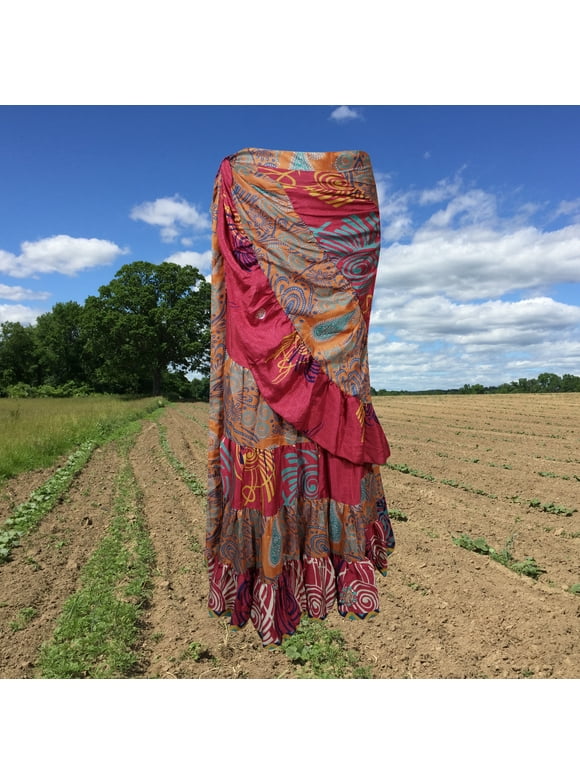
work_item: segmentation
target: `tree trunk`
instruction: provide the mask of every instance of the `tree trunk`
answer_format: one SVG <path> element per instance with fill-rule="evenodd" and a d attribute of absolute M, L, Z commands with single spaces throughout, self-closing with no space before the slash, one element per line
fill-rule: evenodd
<path fill-rule="evenodd" d="M 160 368 L 155 368 L 153 372 L 152 385 L 152 396 L 159 396 L 161 393 L 161 388 L 162 372 Z"/>

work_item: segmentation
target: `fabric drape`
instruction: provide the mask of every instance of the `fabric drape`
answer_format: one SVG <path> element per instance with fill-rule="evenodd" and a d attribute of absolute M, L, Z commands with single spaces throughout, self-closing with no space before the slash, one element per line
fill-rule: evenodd
<path fill-rule="evenodd" d="M 368 155 L 360 151 L 305 153 L 248 148 L 224 159 L 216 177 L 213 199 L 211 354 L 206 555 L 209 574 L 209 611 L 214 615 L 230 614 L 232 626 L 242 627 L 251 619 L 265 646 L 276 645 L 295 631 L 303 615 L 324 618 L 335 603 L 343 616 L 362 618 L 377 613 L 379 606 L 375 569 L 385 574 L 394 539 L 379 468 L 389 457 L 389 446 L 371 401 L 367 351 L 368 331 L 380 245 L 380 221 L 374 177 Z"/>

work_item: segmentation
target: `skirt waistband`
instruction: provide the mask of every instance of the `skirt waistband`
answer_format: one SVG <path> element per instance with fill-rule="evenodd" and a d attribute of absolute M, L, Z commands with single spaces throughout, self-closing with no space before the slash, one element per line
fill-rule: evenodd
<path fill-rule="evenodd" d="M 370 157 L 366 152 L 358 150 L 345 151 L 313 152 L 261 149 L 263 148 L 245 148 L 227 157 L 234 169 L 238 165 L 245 167 L 269 167 L 283 170 L 332 171 L 345 172 L 355 170 L 371 169 Z"/>

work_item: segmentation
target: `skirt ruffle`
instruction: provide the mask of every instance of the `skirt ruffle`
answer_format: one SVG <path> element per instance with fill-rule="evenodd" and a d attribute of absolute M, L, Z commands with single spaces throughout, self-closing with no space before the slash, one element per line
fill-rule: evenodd
<path fill-rule="evenodd" d="M 351 619 L 371 617 L 379 612 L 379 599 L 375 579 L 375 569 L 385 575 L 387 567 L 387 556 L 391 549 L 385 539 L 383 524 L 377 521 L 367 527 L 367 540 L 366 557 L 360 560 L 348 560 L 340 555 L 332 554 L 325 557 L 304 557 L 286 561 L 280 574 L 274 579 L 264 578 L 256 567 L 237 574 L 232 564 L 223 563 L 211 555 L 208 561 L 210 589 L 208 607 L 211 616 L 230 616 L 231 627 L 242 629 L 250 619 L 265 646 L 275 647 L 297 630 L 303 616 L 323 620 L 336 604 L 340 615 Z"/>

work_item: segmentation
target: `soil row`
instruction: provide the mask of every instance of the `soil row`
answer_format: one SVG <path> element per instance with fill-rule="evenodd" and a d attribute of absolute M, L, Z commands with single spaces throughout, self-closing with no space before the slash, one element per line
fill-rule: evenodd
<path fill-rule="evenodd" d="M 580 676 L 579 627 L 580 598 L 566 590 L 580 579 L 578 567 L 578 513 L 562 519 L 506 499 L 511 494 L 526 493 L 526 469 L 540 445 L 535 441 L 517 469 L 496 471 L 490 466 L 462 464 L 468 441 L 448 438 L 459 417 L 473 424 L 476 417 L 509 431 L 523 401 L 497 400 L 498 408 L 479 411 L 472 400 L 463 409 L 411 398 L 393 398 L 376 406 L 394 451 L 390 462 L 411 465 L 429 474 L 465 465 L 462 483 L 475 485 L 485 477 L 505 477 L 489 484 L 497 499 L 383 467 L 384 482 L 390 507 L 400 509 L 408 519 L 394 522 L 397 542 L 387 578 L 378 577 L 381 611 L 372 621 L 346 621 L 334 611 L 324 623 L 341 631 L 349 646 L 377 678 L 576 678 Z M 204 562 L 205 498 L 194 493 L 171 465 L 161 445 L 158 424 L 147 419 L 130 453 L 130 464 L 142 495 L 142 512 L 157 556 L 150 602 L 143 615 L 140 678 L 294 678 L 298 672 L 281 650 L 265 651 L 252 627 L 234 633 L 225 621 L 207 617 L 207 574 Z M 121 459 L 113 443 L 97 449 L 62 501 L 16 549 L 12 561 L 0 567 L 0 678 L 39 678 L 36 664 L 41 644 L 50 638 L 64 603 L 78 586 L 80 570 L 101 539 L 113 514 L 115 482 Z M 160 419 L 171 451 L 190 473 L 206 482 L 207 406 L 203 404 L 168 405 Z M 512 536 L 516 556 L 533 556 L 547 571 L 537 580 L 519 576 L 489 558 L 458 547 L 451 538 L 462 531 L 500 547 Z M 19 500 L 41 483 L 42 476 L 19 477 Z M 503 461 L 514 442 L 506 440 L 491 447 L 497 450 L 488 462 Z M 14 630 L 14 620 L 23 609 L 32 607 L 37 614 L 22 628 Z M 578 459 L 577 433 L 569 426 L 567 459 Z M 2 514 L 9 513 L 18 495 L 5 485 Z M 444 444 L 450 459 L 436 456 Z M 560 411 L 563 422 L 570 413 L 566 406 Z M 557 418 L 557 405 L 549 414 Z"/>

